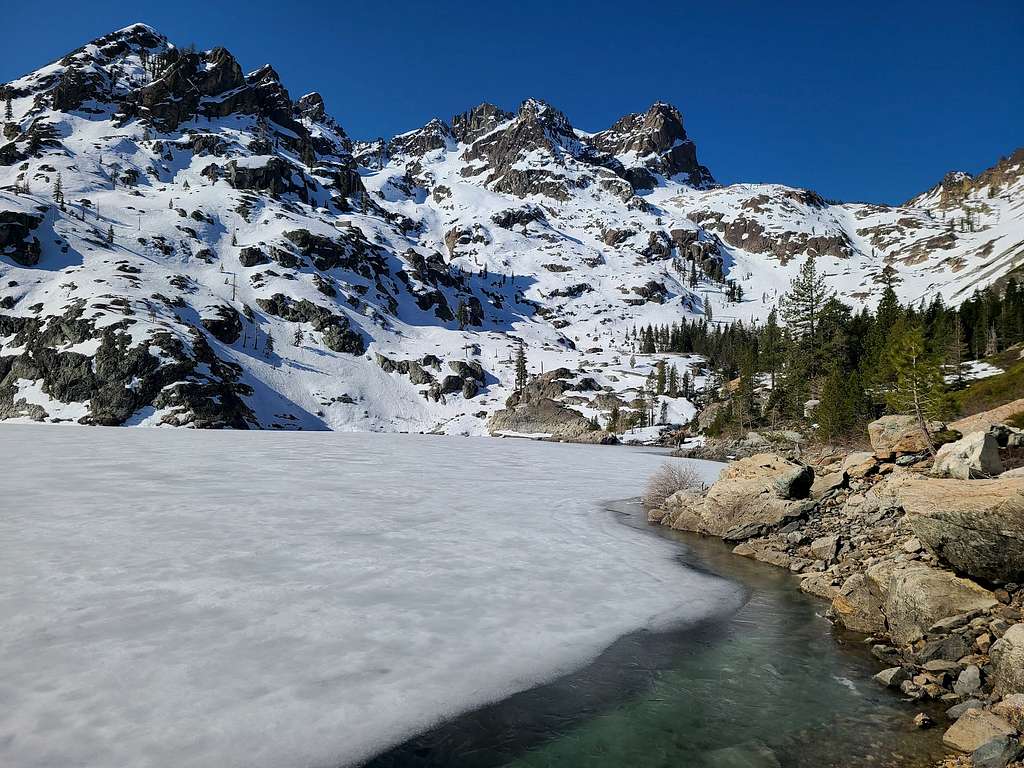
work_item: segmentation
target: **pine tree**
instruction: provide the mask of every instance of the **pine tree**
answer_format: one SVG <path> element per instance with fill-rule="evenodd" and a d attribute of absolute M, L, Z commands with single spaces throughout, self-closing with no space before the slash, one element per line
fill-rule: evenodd
<path fill-rule="evenodd" d="M 856 422 L 856 393 L 852 391 L 850 376 L 837 365 L 832 367 L 822 386 L 820 401 L 815 414 L 819 436 L 828 443 L 849 433 Z"/>
<path fill-rule="evenodd" d="M 989 326 L 989 330 L 986 339 L 984 354 L 986 357 L 994 355 L 999 352 L 999 339 L 994 322 L 993 324 Z"/>
<path fill-rule="evenodd" d="M 114 234 L 113 226 L 111 224 L 108 229 L 107 235 L 106 239 L 108 244 L 113 244 L 115 235 Z"/>
<path fill-rule="evenodd" d="M 916 420 L 930 452 L 934 455 L 928 422 L 943 417 L 948 409 L 948 402 L 941 367 L 936 356 L 928 352 L 920 326 L 905 323 L 897 332 L 890 355 L 896 375 L 894 386 L 887 395 L 887 404 L 892 412 L 913 415 Z"/>
<path fill-rule="evenodd" d="M 4 110 L 5 121 L 9 123 L 13 120 L 12 101 L 10 90 L 8 89 L 5 93 L 5 105 Z"/>
<path fill-rule="evenodd" d="M 297 326 L 294 333 L 293 342 L 294 346 L 301 346 L 304 340 L 304 336 L 303 331 L 301 326 Z"/>
<path fill-rule="evenodd" d="M 956 388 L 962 388 L 964 384 L 964 356 L 967 350 L 963 334 L 963 326 L 959 312 L 953 316 L 950 326 L 945 351 L 946 365 L 952 369 L 953 380 Z"/>
<path fill-rule="evenodd" d="M 637 398 L 634 404 L 638 412 L 638 426 L 642 428 L 648 426 L 648 408 L 646 391 L 645 387 L 641 387 Z"/>
<path fill-rule="evenodd" d="M 880 278 L 882 282 L 887 290 L 894 293 L 894 287 L 902 282 L 902 278 L 894 267 L 890 264 L 886 264 L 880 272 Z"/>
<path fill-rule="evenodd" d="M 776 381 L 776 376 L 781 365 L 782 351 L 782 333 L 777 321 L 777 313 L 774 306 L 769 313 L 766 323 L 762 332 L 761 354 L 764 367 L 770 378 L 770 387 L 774 392 Z"/>
<path fill-rule="evenodd" d="M 668 370 L 667 389 L 668 397 L 675 398 L 679 396 L 679 378 L 678 371 L 675 364 L 672 364 Z"/>
<path fill-rule="evenodd" d="M 734 414 L 741 429 L 751 428 L 757 415 L 756 392 L 756 380 L 757 370 L 756 351 L 752 348 L 748 348 L 743 351 L 740 367 L 739 386 L 734 397 Z"/>
<path fill-rule="evenodd" d="M 273 356 L 274 352 L 274 343 L 272 334 L 269 331 L 266 336 L 264 347 L 264 355 L 268 360 Z"/>
<path fill-rule="evenodd" d="M 621 413 L 618 406 L 613 406 L 610 412 L 608 422 L 607 431 L 615 433 L 620 431 L 620 425 Z"/>
<path fill-rule="evenodd" d="M 58 172 L 54 183 L 53 196 L 54 201 L 60 206 L 61 210 L 65 209 L 64 195 L 63 191 L 62 176 L 60 172 Z"/>
<path fill-rule="evenodd" d="M 528 378 L 527 361 L 524 346 L 521 342 L 516 352 L 515 365 L 515 387 L 516 391 L 522 394 L 528 382 Z"/>
<path fill-rule="evenodd" d="M 666 366 L 664 360 L 659 360 L 656 366 L 656 386 L 655 393 L 659 396 L 665 394 L 667 381 Z"/>
<path fill-rule="evenodd" d="M 792 282 L 789 291 L 781 300 L 782 315 L 793 337 L 799 345 L 809 375 L 813 377 L 820 373 L 823 357 L 820 322 L 822 312 L 827 302 L 835 296 L 829 291 L 824 276 L 817 272 L 815 260 L 812 255 L 804 262 L 798 275 Z"/>
<path fill-rule="evenodd" d="M 885 394 L 894 384 L 896 372 L 892 364 L 892 356 L 888 353 L 894 330 L 901 322 L 905 314 L 891 285 L 887 285 L 881 297 L 865 341 L 864 362 L 861 367 L 865 375 L 865 386 L 874 394 L 877 403 L 883 403 Z"/>

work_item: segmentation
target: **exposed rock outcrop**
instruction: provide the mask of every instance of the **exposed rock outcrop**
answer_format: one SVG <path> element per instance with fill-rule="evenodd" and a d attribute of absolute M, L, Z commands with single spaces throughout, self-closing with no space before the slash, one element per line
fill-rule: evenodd
<path fill-rule="evenodd" d="M 30 267 L 38 264 L 41 253 L 41 245 L 39 239 L 32 233 L 44 221 L 42 216 L 14 210 L 0 210 L 0 255 L 8 257 L 16 263 L 23 266 Z"/>
<path fill-rule="evenodd" d="M 689 496 L 671 497 L 666 504 L 668 524 L 677 529 L 694 531 L 734 540 L 741 540 L 753 537 L 803 515 L 814 505 L 808 497 L 813 477 L 813 469 L 770 454 L 758 454 L 727 466 L 716 483 L 709 489 L 702 505 Z M 675 504 L 684 504 L 685 510 L 675 509 Z"/>
<path fill-rule="evenodd" d="M 917 537 L 944 561 L 962 573 L 987 580 L 1024 581 L 1024 477 L 1003 477 L 990 480 L 944 480 L 907 476 L 894 481 L 892 488 L 908 516 L 909 523 Z"/>
<path fill-rule="evenodd" d="M 873 451 L 878 458 L 890 459 L 903 454 L 915 454 L 927 451 L 930 447 L 915 417 L 902 415 L 888 415 L 870 423 L 868 427 L 868 434 Z M 930 424 L 929 429 L 933 435 L 942 431 L 944 427 L 940 424 Z"/>
<path fill-rule="evenodd" d="M 959 440 L 942 445 L 937 452 L 933 467 L 933 473 L 938 476 L 943 476 L 963 479 L 989 477 L 993 477 L 1002 473 L 1003 468 L 999 453 L 999 444 L 996 437 L 989 431 L 977 431 L 966 435 Z"/>

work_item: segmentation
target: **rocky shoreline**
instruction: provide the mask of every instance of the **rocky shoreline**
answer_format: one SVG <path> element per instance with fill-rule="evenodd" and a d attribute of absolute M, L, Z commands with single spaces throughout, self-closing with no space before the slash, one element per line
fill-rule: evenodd
<path fill-rule="evenodd" d="M 721 538 L 735 544 L 734 553 L 790 570 L 799 576 L 801 590 L 831 602 L 826 615 L 843 628 L 864 634 L 881 668 L 875 679 L 906 699 L 945 707 L 947 722 L 936 723 L 923 711 L 915 718 L 918 727 L 943 727 L 943 743 L 953 751 L 944 766 L 1024 767 L 1024 469 L 1002 470 L 1024 442 L 1024 432 L 994 421 L 973 419 L 970 424 L 931 425 L 930 433 L 946 441 L 934 455 L 917 424 L 908 417 L 888 416 L 869 425 L 872 451 L 828 455 L 811 464 L 770 453 L 757 454 L 731 462 L 711 487 L 679 489 L 648 513 L 650 522 Z M 962 435 L 963 427 L 983 427 Z"/>

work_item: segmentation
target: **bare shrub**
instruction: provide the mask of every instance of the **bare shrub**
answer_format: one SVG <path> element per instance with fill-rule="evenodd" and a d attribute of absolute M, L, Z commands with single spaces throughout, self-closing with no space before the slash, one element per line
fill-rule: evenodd
<path fill-rule="evenodd" d="M 663 464 L 648 480 L 642 499 L 643 506 L 649 510 L 661 507 L 667 498 L 678 491 L 686 489 L 704 489 L 704 484 L 698 472 L 690 465 L 679 462 Z"/>

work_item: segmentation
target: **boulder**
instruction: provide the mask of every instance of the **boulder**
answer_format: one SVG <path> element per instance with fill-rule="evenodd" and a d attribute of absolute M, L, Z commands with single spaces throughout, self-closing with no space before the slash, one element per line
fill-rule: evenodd
<path fill-rule="evenodd" d="M 264 252 L 260 248 L 253 246 L 249 246 L 241 249 L 239 253 L 239 260 L 243 267 L 250 267 L 268 264 L 270 260 Z"/>
<path fill-rule="evenodd" d="M 793 565 L 794 559 L 785 551 L 784 546 L 779 542 L 763 540 L 748 542 L 743 542 L 739 544 L 732 550 L 734 554 L 750 558 L 779 567 L 789 569 Z"/>
<path fill-rule="evenodd" d="M 592 424 L 581 414 L 551 399 L 544 398 L 528 404 L 517 404 L 495 412 L 487 425 L 492 433 L 511 432 L 531 434 L 544 434 L 569 439 L 577 438 L 593 429 Z"/>
<path fill-rule="evenodd" d="M 992 676 L 994 695 L 1001 696 L 1024 693 L 1024 623 L 1018 623 L 1010 627 L 1001 638 L 990 647 L 990 655 L 993 663 Z"/>
<path fill-rule="evenodd" d="M 980 709 L 970 709 L 962 714 L 952 726 L 943 734 L 943 743 L 952 748 L 964 752 L 971 753 L 993 739 L 1015 735 L 1015 729 L 1004 719 L 987 711 Z"/>
<path fill-rule="evenodd" d="M 842 471 L 838 471 L 816 477 L 813 482 L 810 493 L 813 498 L 819 499 L 832 491 L 844 486 L 846 482 L 846 473 Z"/>
<path fill-rule="evenodd" d="M 215 338 L 226 344 L 232 344 L 240 337 L 242 330 L 242 323 L 238 312 L 228 304 L 209 305 L 201 312 L 201 323 Z"/>
<path fill-rule="evenodd" d="M 796 465 L 775 476 L 772 481 L 772 487 L 778 497 L 785 500 L 797 500 L 807 498 L 810 494 L 811 489 L 814 482 L 814 469 L 808 465 Z"/>
<path fill-rule="evenodd" d="M 704 493 L 697 489 L 681 489 L 668 498 L 659 513 L 663 516 L 658 520 L 663 524 L 678 530 L 686 530 L 693 531 L 698 530 L 701 524 L 704 504 Z"/>
<path fill-rule="evenodd" d="M 874 455 L 881 459 L 890 460 L 899 455 L 922 453 L 930 448 L 915 417 L 904 415 L 888 415 L 870 423 L 867 428 Z M 945 425 L 932 423 L 927 426 L 932 434 L 943 431 Z"/>
<path fill-rule="evenodd" d="M 855 573 L 846 579 L 833 600 L 832 609 L 839 622 L 848 629 L 867 634 L 884 631 L 885 627 L 885 617 L 882 612 L 882 603 L 879 595 L 871 582 L 865 574 Z"/>
<path fill-rule="evenodd" d="M 462 391 L 463 385 L 463 379 L 456 375 L 446 375 L 441 379 L 440 386 L 440 390 L 442 394 L 453 394 Z"/>
<path fill-rule="evenodd" d="M 483 367 L 479 362 L 475 361 L 468 362 L 460 360 L 448 361 L 449 366 L 456 375 L 464 379 L 472 379 L 482 384 L 485 380 L 485 375 Z"/>
<path fill-rule="evenodd" d="M 885 669 L 875 675 L 874 679 L 883 685 L 890 688 L 898 689 L 903 682 L 909 679 L 909 674 L 903 667 L 898 666 Z"/>
<path fill-rule="evenodd" d="M 831 601 L 833 600 L 838 592 L 838 588 L 832 584 L 832 578 L 829 574 L 813 573 L 802 578 L 800 582 L 800 587 L 801 591 L 814 596 Z"/>
<path fill-rule="evenodd" d="M 974 694 L 981 688 L 981 672 L 979 667 L 974 664 L 970 664 L 960 673 L 955 682 L 953 688 L 954 692 L 961 696 L 969 696 Z"/>
<path fill-rule="evenodd" d="M 1015 736 L 999 736 L 990 740 L 971 753 L 971 765 L 975 768 L 1005 768 L 1019 757 L 1024 750 Z"/>
<path fill-rule="evenodd" d="M 839 546 L 839 537 L 835 535 L 828 535 L 813 540 L 810 545 L 811 554 L 817 559 L 829 562 L 835 557 Z"/>
<path fill-rule="evenodd" d="M 908 476 L 893 481 L 891 488 L 908 515 L 909 522 L 916 536 L 940 558 L 959 571 L 978 578 L 989 580 L 1024 581 L 1024 476 L 1001 477 L 989 480 L 932 479 Z"/>
<path fill-rule="evenodd" d="M 945 634 L 927 640 L 916 655 L 919 662 L 926 662 L 934 660 L 960 659 L 971 653 L 972 645 L 962 633 Z"/>
<path fill-rule="evenodd" d="M 936 455 L 932 471 L 937 476 L 963 479 L 993 477 L 1002 473 L 1003 469 L 999 454 L 999 446 L 996 438 L 992 433 L 979 431 L 971 433 L 956 441 L 941 446 Z"/>
<path fill-rule="evenodd" d="M 882 571 L 868 569 L 880 583 L 884 598 L 882 607 L 890 634 L 895 643 L 902 645 L 919 640 L 940 619 L 973 610 L 990 608 L 998 604 L 993 594 L 971 581 L 957 577 L 954 573 L 915 562 L 892 568 L 886 585 Z"/>
<path fill-rule="evenodd" d="M 984 708 L 984 702 L 978 699 L 972 698 L 953 706 L 946 710 L 946 715 L 949 720 L 954 721 L 960 718 L 963 714 L 972 709 L 980 709 Z"/>
<path fill-rule="evenodd" d="M 434 376 L 425 370 L 421 364 L 415 361 L 410 361 L 408 365 L 408 373 L 411 383 L 418 385 L 428 385 L 434 382 Z"/>
<path fill-rule="evenodd" d="M 805 498 L 813 479 L 813 470 L 772 454 L 757 454 L 751 457 L 731 463 L 723 470 L 718 481 L 712 485 L 705 500 L 699 532 L 739 541 L 755 536 L 784 522 L 807 514 L 814 506 L 814 502 Z"/>
<path fill-rule="evenodd" d="M 1024 693 L 1007 694 L 1002 700 L 992 706 L 992 712 L 997 715 L 1004 718 L 1018 729 L 1018 731 L 1024 732 Z"/>
<path fill-rule="evenodd" d="M 874 454 L 870 452 L 855 452 L 846 456 L 842 464 L 842 471 L 848 476 L 854 478 L 862 478 L 877 468 L 878 462 Z"/>
<path fill-rule="evenodd" d="M 696 418 L 699 431 L 703 432 L 710 428 L 720 416 L 726 412 L 728 405 L 722 402 L 711 402 L 698 413 Z"/>

